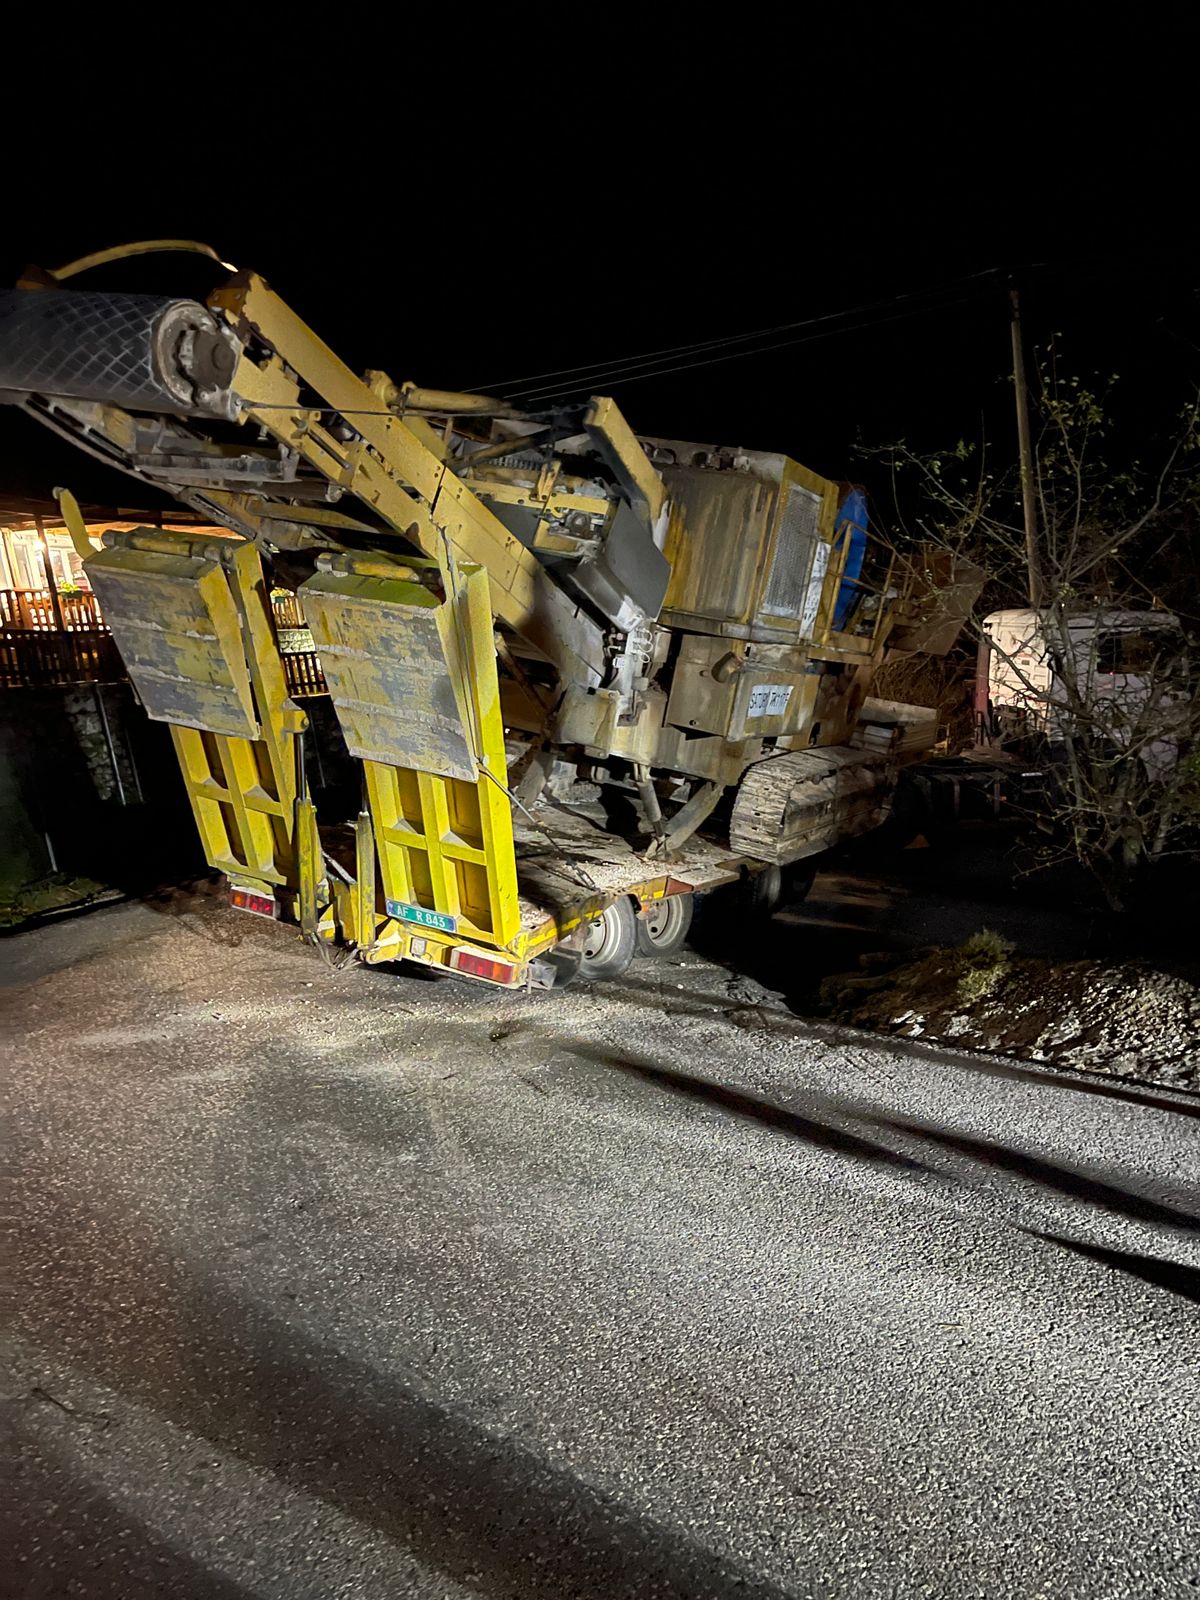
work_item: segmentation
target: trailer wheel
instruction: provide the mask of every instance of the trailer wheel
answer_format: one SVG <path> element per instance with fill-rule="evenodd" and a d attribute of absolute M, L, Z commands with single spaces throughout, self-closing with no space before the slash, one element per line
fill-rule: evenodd
<path fill-rule="evenodd" d="M 690 929 L 693 913 L 693 896 L 689 894 L 672 894 L 654 903 L 636 921 L 636 940 L 638 952 L 643 955 L 663 957 L 675 954 L 684 944 Z"/>
<path fill-rule="evenodd" d="M 789 865 L 784 872 L 784 903 L 797 903 L 804 900 L 812 888 L 815 878 L 817 861 L 817 857 L 808 857 Z"/>
<path fill-rule="evenodd" d="M 783 893 L 783 874 L 779 865 L 771 864 L 749 876 L 746 882 L 749 913 L 756 917 L 770 917 L 779 906 Z"/>
<path fill-rule="evenodd" d="M 631 901 L 625 896 L 611 903 L 598 917 L 590 921 L 585 930 L 582 956 L 578 976 L 585 980 L 608 979 L 621 976 L 630 965 L 637 947 L 637 918 Z"/>

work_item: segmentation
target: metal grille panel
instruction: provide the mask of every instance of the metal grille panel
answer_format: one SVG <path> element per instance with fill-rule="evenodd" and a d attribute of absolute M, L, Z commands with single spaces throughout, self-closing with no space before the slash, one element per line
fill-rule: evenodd
<path fill-rule="evenodd" d="M 818 535 L 821 500 L 819 495 L 799 485 L 792 484 L 779 523 L 772 562 L 762 607 L 763 612 L 795 620 L 801 617 L 812 554 Z"/>

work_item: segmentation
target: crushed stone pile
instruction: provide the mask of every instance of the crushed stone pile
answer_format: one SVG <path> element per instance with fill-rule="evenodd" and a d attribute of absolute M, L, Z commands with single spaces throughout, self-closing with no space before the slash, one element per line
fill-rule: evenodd
<path fill-rule="evenodd" d="M 1067 962 L 1014 957 L 1006 942 L 985 931 L 958 948 L 929 950 L 918 960 L 882 970 L 892 959 L 886 956 L 863 957 L 864 973 L 840 975 L 826 980 L 821 996 L 829 1015 L 855 1025 L 1080 1070 L 1153 1081 L 1175 1088 L 1200 1090 L 1200 986 L 1188 980 L 1131 963 L 1111 964 L 1093 960 Z"/>

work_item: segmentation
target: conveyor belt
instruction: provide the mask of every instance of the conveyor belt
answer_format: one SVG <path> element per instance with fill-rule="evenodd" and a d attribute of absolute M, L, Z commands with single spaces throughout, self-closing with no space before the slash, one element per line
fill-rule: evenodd
<path fill-rule="evenodd" d="M 202 305 L 192 300 L 145 295 L 44 290 L 0 290 L 0 390 L 108 403 L 138 411 L 211 414 L 224 408 L 198 399 L 198 387 L 226 389 L 235 364 L 228 337 Z M 192 344 L 198 330 L 206 336 L 208 352 L 222 352 L 223 374 L 208 367 L 200 374 L 184 354 L 184 340 Z"/>

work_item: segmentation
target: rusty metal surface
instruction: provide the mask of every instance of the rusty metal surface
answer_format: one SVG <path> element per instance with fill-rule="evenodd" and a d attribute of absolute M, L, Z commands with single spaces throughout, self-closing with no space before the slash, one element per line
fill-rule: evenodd
<path fill-rule="evenodd" d="M 133 683 L 149 716 L 176 726 L 253 739 L 259 730 L 237 611 L 225 572 L 217 562 L 186 554 L 168 555 L 133 549 L 105 549 L 89 559 L 88 572 Z"/>
<path fill-rule="evenodd" d="M 820 853 L 836 842 L 870 830 L 887 818 L 895 776 L 886 758 L 843 746 L 780 754 L 751 766 L 738 790 L 730 821 L 730 841 L 734 848 L 762 861 L 785 863 Z"/>
<path fill-rule="evenodd" d="M 362 759 L 474 781 L 476 773 L 466 728 L 443 646 L 433 595 L 416 584 L 343 574 L 318 573 L 302 587 L 302 603 L 350 754 Z"/>
<path fill-rule="evenodd" d="M 671 499 L 665 552 L 673 567 L 663 606 L 663 622 L 686 618 L 701 622 L 750 624 L 759 583 L 778 489 L 751 476 L 712 473 L 690 468 L 666 468 L 663 473 Z"/>

